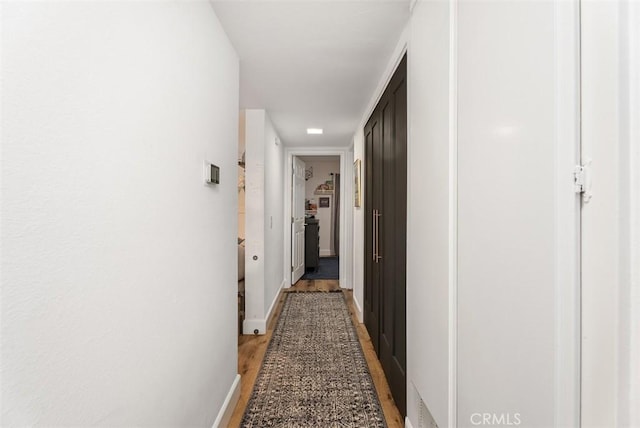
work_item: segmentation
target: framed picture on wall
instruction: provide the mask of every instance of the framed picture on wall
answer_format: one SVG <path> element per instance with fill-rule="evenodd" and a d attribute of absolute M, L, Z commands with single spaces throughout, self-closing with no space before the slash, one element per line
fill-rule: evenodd
<path fill-rule="evenodd" d="M 322 208 L 326 208 L 330 207 L 330 198 L 328 197 L 320 197 L 319 200 L 319 207 Z"/>
<path fill-rule="evenodd" d="M 361 207 L 362 200 L 361 195 L 361 159 L 356 159 L 354 163 L 354 203 L 354 207 Z"/>

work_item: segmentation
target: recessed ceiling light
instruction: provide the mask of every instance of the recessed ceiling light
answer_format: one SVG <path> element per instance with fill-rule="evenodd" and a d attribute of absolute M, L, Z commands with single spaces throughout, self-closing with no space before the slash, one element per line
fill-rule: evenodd
<path fill-rule="evenodd" d="M 307 134 L 323 134 L 323 129 L 317 128 L 308 128 L 307 130 Z"/>

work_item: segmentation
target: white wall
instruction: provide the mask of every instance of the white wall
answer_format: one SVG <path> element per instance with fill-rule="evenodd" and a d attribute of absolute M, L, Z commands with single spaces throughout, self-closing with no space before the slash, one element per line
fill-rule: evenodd
<path fill-rule="evenodd" d="M 354 235 L 353 224 L 354 214 L 357 209 L 354 202 L 355 192 L 354 160 L 353 146 L 345 150 L 341 164 L 345 166 L 341 170 L 341 186 L 340 235 L 340 241 L 338 249 L 341 260 L 339 266 L 340 282 L 342 288 L 353 289 L 354 273 L 353 251 L 355 242 L 352 238 Z"/>
<path fill-rule="evenodd" d="M 246 192 L 243 187 L 245 183 L 245 168 L 239 165 L 238 168 L 238 237 L 244 239 L 245 237 L 245 216 L 246 212 L 245 207 Z M 245 118 L 245 111 L 241 110 L 239 116 L 239 139 L 237 160 L 241 160 L 245 151 L 245 143 L 246 139 L 245 134 L 246 129 Z"/>
<path fill-rule="evenodd" d="M 443 1 L 426 1 L 416 4 L 411 17 L 408 59 L 408 107 L 409 114 L 407 268 L 407 372 L 410 380 L 426 404 L 431 414 L 441 427 L 450 426 L 449 414 L 450 336 L 450 308 L 449 295 L 450 273 L 450 245 L 451 223 L 454 219 L 448 199 L 453 191 L 449 179 L 451 171 L 450 157 L 450 92 L 449 88 L 451 68 L 449 59 L 450 47 L 450 5 Z M 408 402 L 408 416 L 413 421 L 419 421 L 416 403 Z"/>
<path fill-rule="evenodd" d="M 94 426 L 211 426 L 236 376 L 236 257 L 235 246 L 237 225 L 236 152 L 238 113 L 238 59 L 208 2 L 3 2 L 2 31 L 2 337 L 2 425 Z M 209 160 L 221 168 L 221 184 L 212 187 L 203 183 L 203 160 Z"/>
<path fill-rule="evenodd" d="M 364 192 L 365 185 L 364 180 L 364 126 L 360 126 L 356 132 L 353 139 L 353 144 L 349 153 L 353 158 L 353 162 L 359 159 L 361 162 L 361 178 L 360 182 L 361 206 L 359 207 L 352 206 L 352 245 L 351 252 L 353 261 L 351 269 L 351 273 L 353 288 L 353 295 L 354 303 L 359 321 L 363 323 L 363 305 L 364 269 Z M 355 177 L 351 180 L 354 181 Z"/>
<path fill-rule="evenodd" d="M 267 115 L 265 115 L 265 196 L 265 227 L 265 293 L 264 312 L 268 316 L 280 290 L 283 286 L 284 280 L 283 268 L 284 264 L 284 232 L 283 228 L 284 208 L 284 155 L 283 146 L 278 137 L 271 121 Z"/>
<path fill-rule="evenodd" d="M 314 192 L 319 184 L 323 184 L 327 181 L 332 179 L 331 173 L 340 173 L 340 164 L 338 156 L 333 161 L 329 160 L 315 160 L 312 158 L 304 157 L 305 167 L 306 169 L 313 168 L 313 177 L 307 180 L 305 186 L 306 199 L 315 199 L 317 204 L 318 199 Z"/>
<path fill-rule="evenodd" d="M 245 175 L 245 232 L 246 236 L 245 271 L 245 308 L 246 318 L 243 325 L 244 334 L 253 334 L 255 329 L 261 334 L 265 333 L 267 320 L 284 280 L 283 232 L 284 180 L 284 157 L 282 144 L 277 139 L 277 135 L 265 110 L 254 109 L 244 111 L 245 123 L 246 166 Z"/>
<path fill-rule="evenodd" d="M 333 195 L 319 195 L 317 198 L 318 206 L 315 217 L 317 218 L 319 226 L 319 256 L 322 257 L 335 256 L 333 234 L 334 220 L 333 211 L 335 199 Z M 326 201 L 325 206 L 321 206 L 320 200 Z"/>
<path fill-rule="evenodd" d="M 245 318 L 243 326 L 243 333 L 248 334 L 264 325 L 265 314 L 264 309 L 265 293 L 264 275 L 265 267 L 264 249 L 265 223 L 264 219 L 265 199 L 264 166 L 265 130 L 265 110 L 246 110 L 240 113 L 245 120 L 244 144 L 246 149 L 245 188 Z"/>

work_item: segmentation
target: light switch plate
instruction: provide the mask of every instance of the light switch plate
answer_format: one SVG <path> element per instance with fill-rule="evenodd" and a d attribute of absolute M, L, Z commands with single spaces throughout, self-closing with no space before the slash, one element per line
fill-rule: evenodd
<path fill-rule="evenodd" d="M 204 161 L 204 179 L 206 184 L 220 184 L 220 171 L 219 167 L 208 161 Z"/>

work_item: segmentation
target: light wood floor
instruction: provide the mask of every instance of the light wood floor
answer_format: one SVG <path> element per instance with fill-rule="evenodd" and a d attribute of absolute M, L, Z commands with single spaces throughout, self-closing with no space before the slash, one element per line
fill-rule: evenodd
<path fill-rule="evenodd" d="M 238 354 L 238 369 L 241 376 L 241 391 L 239 400 L 230 422 L 230 427 L 239 427 L 246 406 L 250 396 L 268 344 L 280 313 L 284 298 L 284 293 L 291 291 L 329 291 L 339 289 L 339 282 L 335 280 L 300 280 L 292 287 L 281 294 L 275 313 L 265 335 L 256 336 L 252 335 L 243 335 L 239 337 Z M 365 327 L 358 322 L 351 290 L 343 290 L 348 304 L 349 310 L 363 349 L 383 410 L 389 428 L 396 428 L 404 426 L 403 420 L 392 398 L 388 384 Z"/>

